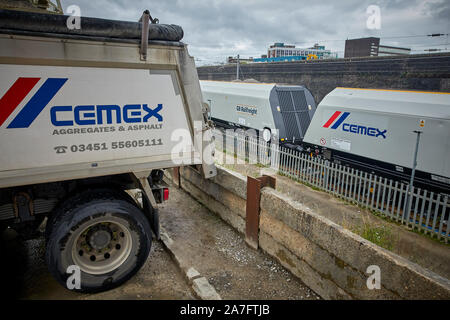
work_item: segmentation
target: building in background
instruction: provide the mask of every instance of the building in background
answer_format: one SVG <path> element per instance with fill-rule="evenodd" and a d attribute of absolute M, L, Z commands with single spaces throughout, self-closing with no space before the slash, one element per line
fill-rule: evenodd
<path fill-rule="evenodd" d="M 249 63 L 254 61 L 253 57 L 246 58 L 240 57 L 239 58 L 239 62 L 242 63 Z M 237 57 L 229 56 L 227 59 L 227 63 L 230 64 L 237 63 L 238 58 Z"/>
<path fill-rule="evenodd" d="M 396 47 L 380 45 L 378 51 L 378 56 L 383 56 L 402 55 L 408 55 L 411 53 L 411 49 L 409 48 Z"/>
<path fill-rule="evenodd" d="M 260 58 L 256 58 L 252 60 L 255 62 L 274 62 L 293 61 L 297 61 L 315 59 L 324 59 L 337 58 L 337 53 L 332 52 L 328 50 L 323 46 L 316 44 L 312 47 L 308 48 L 296 48 L 295 45 L 287 45 L 283 43 L 275 43 L 269 47 L 268 51 L 267 56 L 264 55 Z"/>
<path fill-rule="evenodd" d="M 318 44 L 316 44 L 312 47 L 308 48 L 296 48 L 295 45 L 287 45 L 283 43 L 275 43 L 269 47 L 267 57 L 268 58 L 288 57 L 295 56 L 301 56 L 316 55 L 318 59 L 332 58 L 336 58 L 337 56 L 336 54 L 331 52 L 330 50 L 326 50 L 325 47 Z"/>
<path fill-rule="evenodd" d="M 411 50 L 410 48 L 395 47 L 389 46 L 385 46 L 380 44 L 380 38 L 374 37 L 368 37 L 366 38 L 352 39 L 346 40 L 345 45 L 345 49 L 344 58 L 359 57 L 383 56 L 402 55 L 406 55 L 410 54 Z"/>

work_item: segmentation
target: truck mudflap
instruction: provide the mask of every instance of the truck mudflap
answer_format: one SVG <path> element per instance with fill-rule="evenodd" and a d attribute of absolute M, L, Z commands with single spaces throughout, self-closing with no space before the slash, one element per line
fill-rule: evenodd
<path fill-rule="evenodd" d="M 149 220 L 150 226 L 157 240 L 160 240 L 160 230 L 159 215 L 159 211 L 157 207 L 153 207 L 149 204 L 150 202 L 146 194 L 143 194 L 142 200 L 143 202 L 143 207 L 144 211 L 147 215 Z"/>
<path fill-rule="evenodd" d="M 146 171 L 144 172 L 132 172 L 135 178 L 140 186 L 142 191 L 143 191 L 142 196 L 142 203 L 143 209 L 149 219 L 150 225 L 155 235 L 156 239 L 160 240 L 159 213 L 157 203 L 152 190 L 151 186 L 149 182 L 149 177 L 152 172 Z"/>

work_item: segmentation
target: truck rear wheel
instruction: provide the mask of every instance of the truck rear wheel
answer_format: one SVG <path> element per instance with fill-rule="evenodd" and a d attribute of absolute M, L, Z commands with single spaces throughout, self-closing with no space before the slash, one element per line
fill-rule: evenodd
<path fill-rule="evenodd" d="M 63 286 L 67 287 L 67 280 L 72 273 L 67 273 L 69 266 L 78 266 L 80 271 L 80 288 L 73 289 L 82 292 L 96 292 L 111 289 L 120 285 L 132 277 L 140 268 L 147 259 L 151 246 L 151 230 L 147 219 L 141 210 L 130 202 L 116 198 L 95 197 L 91 193 L 76 197 L 78 201 L 69 200 L 73 207 L 62 206 L 66 210 L 61 210 L 53 219 L 46 250 L 46 259 L 50 272 Z"/>

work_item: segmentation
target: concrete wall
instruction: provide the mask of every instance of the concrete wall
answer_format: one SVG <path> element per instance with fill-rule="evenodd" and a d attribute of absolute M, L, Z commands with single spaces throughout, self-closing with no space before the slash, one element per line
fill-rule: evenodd
<path fill-rule="evenodd" d="M 243 77 L 255 79 L 262 82 L 273 82 L 285 84 L 304 85 L 311 91 L 317 104 L 321 101 L 323 97 L 337 87 L 376 88 L 418 90 L 450 92 L 450 53 L 429 55 L 414 55 L 402 57 L 380 57 L 343 59 L 301 62 L 246 64 L 241 66 Z M 228 81 L 236 79 L 236 65 L 201 67 L 197 68 L 200 80 L 224 80 Z"/>
<path fill-rule="evenodd" d="M 190 167 L 180 168 L 181 172 L 181 184 L 182 188 L 213 212 L 217 214 L 239 232 L 244 234 L 245 230 L 246 202 L 246 178 L 240 174 L 223 168 L 218 168 L 217 176 L 211 179 L 203 179 L 199 173 Z"/>
<path fill-rule="evenodd" d="M 450 281 L 370 242 L 356 235 L 318 214 L 308 207 L 270 188 L 263 188 L 261 195 L 261 204 L 259 242 L 260 248 L 275 258 L 313 290 L 325 299 L 450 299 Z M 218 175 L 210 180 L 203 179 L 200 174 L 190 167 L 181 168 L 181 187 L 241 233 L 245 233 L 246 191 L 246 177 L 218 166 Z M 381 290 L 367 290 L 366 281 L 369 276 L 366 271 L 369 265 L 378 265 L 381 270 Z"/>

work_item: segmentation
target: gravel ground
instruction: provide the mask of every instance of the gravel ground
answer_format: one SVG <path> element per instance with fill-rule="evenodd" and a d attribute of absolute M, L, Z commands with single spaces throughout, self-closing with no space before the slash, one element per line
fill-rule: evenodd
<path fill-rule="evenodd" d="M 13 240 L 7 241 L 6 254 L 9 262 L 9 281 L 4 292 L 9 292 L 11 297 L 22 299 L 62 299 L 91 300 L 104 299 L 139 300 L 151 299 L 155 300 L 164 299 L 170 300 L 175 299 L 194 299 L 193 294 L 184 277 L 160 241 L 153 241 L 149 259 L 135 276 L 123 285 L 113 290 L 95 294 L 87 294 L 77 293 L 66 289 L 54 280 L 47 270 L 44 260 L 44 239 L 24 241 Z"/>
<path fill-rule="evenodd" d="M 172 186 L 169 201 L 161 207 L 160 212 L 161 224 L 177 245 L 182 247 L 182 259 L 200 272 L 202 276 L 206 277 L 223 299 L 321 299 L 315 293 L 272 258 L 260 251 L 254 250 L 247 246 L 242 236 L 222 220 L 183 191 Z"/>

